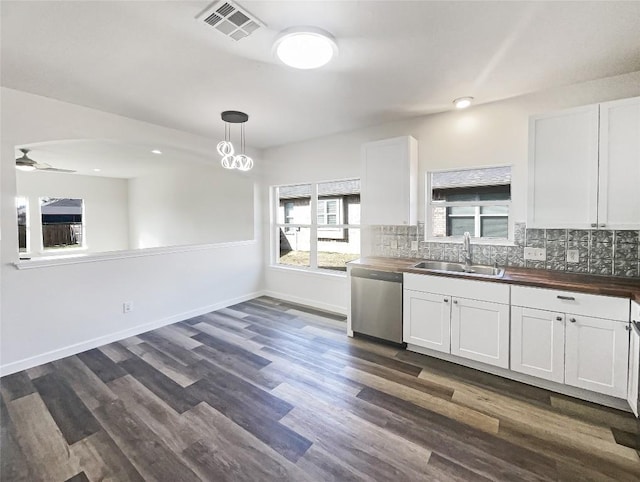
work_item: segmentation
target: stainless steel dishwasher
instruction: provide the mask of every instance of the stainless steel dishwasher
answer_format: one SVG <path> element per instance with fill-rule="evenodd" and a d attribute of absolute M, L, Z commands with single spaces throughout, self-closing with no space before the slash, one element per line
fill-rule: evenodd
<path fill-rule="evenodd" d="M 353 332 L 400 344 L 403 342 L 402 307 L 402 274 L 358 268 L 352 268 L 351 273 L 351 323 Z"/>

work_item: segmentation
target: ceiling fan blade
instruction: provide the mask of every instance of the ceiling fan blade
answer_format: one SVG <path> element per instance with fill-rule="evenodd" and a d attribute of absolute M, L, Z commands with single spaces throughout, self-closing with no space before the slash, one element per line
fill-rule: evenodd
<path fill-rule="evenodd" d="M 74 173 L 78 171 L 75 170 L 65 169 L 56 168 L 52 167 L 45 167 L 43 168 L 37 167 L 37 170 L 52 172 L 70 173 Z"/>
<path fill-rule="evenodd" d="M 67 169 L 55 168 L 50 165 L 46 163 L 39 163 L 28 157 L 29 149 L 23 148 L 18 149 L 22 152 L 22 156 L 16 159 L 16 165 L 21 166 L 32 169 L 43 171 L 55 172 L 68 173 L 73 173 L 78 171 Z"/>

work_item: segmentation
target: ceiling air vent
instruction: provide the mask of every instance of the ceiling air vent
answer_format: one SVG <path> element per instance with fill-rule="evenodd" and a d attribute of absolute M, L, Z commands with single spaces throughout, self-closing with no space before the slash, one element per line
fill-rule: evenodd
<path fill-rule="evenodd" d="M 237 4 L 229 0 L 221 0 L 215 2 L 197 16 L 196 19 L 200 20 L 236 41 L 249 36 L 255 31 L 261 27 L 265 27 L 265 24 Z"/>

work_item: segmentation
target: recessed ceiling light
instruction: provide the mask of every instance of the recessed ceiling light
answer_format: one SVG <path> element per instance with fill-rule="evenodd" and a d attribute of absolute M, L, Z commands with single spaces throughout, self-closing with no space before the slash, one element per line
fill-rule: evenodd
<path fill-rule="evenodd" d="M 161 153 L 162 155 L 162 151 L 158 150 L 159 149 L 155 149 L 151 151 L 151 153 L 160 155 Z"/>
<path fill-rule="evenodd" d="M 284 63 L 289 66 L 299 69 L 313 69 L 321 67 L 327 64 L 338 52 L 337 46 L 332 36 L 327 32 L 321 29 L 313 27 L 296 27 L 285 30 L 279 35 L 274 44 L 274 50 L 277 57 Z"/>
<path fill-rule="evenodd" d="M 473 97 L 462 97 L 454 100 L 453 102 L 456 108 L 461 109 L 462 109 L 466 108 L 470 106 L 473 100 Z"/>
<path fill-rule="evenodd" d="M 99 172 L 102 170 L 99 168 L 94 168 L 93 171 L 95 172 Z"/>

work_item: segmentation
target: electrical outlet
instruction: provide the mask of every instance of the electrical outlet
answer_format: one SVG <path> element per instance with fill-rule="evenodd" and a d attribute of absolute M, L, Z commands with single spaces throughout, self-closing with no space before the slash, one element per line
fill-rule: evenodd
<path fill-rule="evenodd" d="M 546 261 L 546 248 L 540 248 L 524 247 L 524 260 Z"/>
<path fill-rule="evenodd" d="M 393 239 L 390 241 L 390 245 L 391 249 L 397 249 L 398 247 L 397 239 Z"/>
<path fill-rule="evenodd" d="M 411 244 L 411 250 L 414 251 L 418 251 L 419 247 L 418 246 L 418 241 L 412 241 Z"/>
<path fill-rule="evenodd" d="M 122 306 L 124 315 L 125 314 L 130 313 L 132 310 L 133 312 L 133 301 L 125 301 Z"/>
<path fill-rule="evenodd" d="M 567 263 L 578 263 L 579 261 L 579 250 L 577 249 L 568 249 L 566 253 L 566 257 Z"/>

